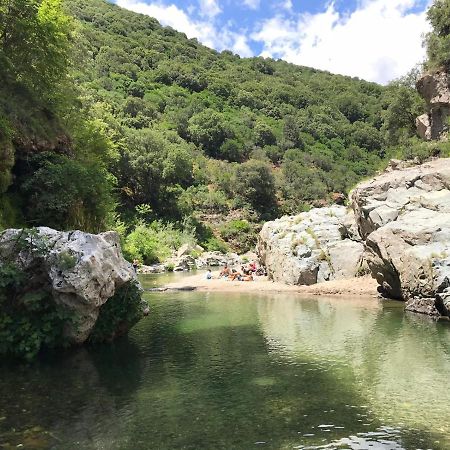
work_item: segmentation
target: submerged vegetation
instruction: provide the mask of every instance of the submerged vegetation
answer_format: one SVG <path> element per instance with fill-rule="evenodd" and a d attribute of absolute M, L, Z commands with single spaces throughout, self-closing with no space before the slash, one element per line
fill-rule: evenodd
<path fill-rule="evenodd" d="M 284 213 L 296 212 L 330 201 L 333 193 L 344 193 L 363 177 L 371 176 L 390 156 L 417 157 L 447 151 L 442 143 L 431 149 L 416 138 L 414 120 L 425 108 L 414 88 L 414 73 L 385 87 L 364 81 L 264 58 L 242 58 L 227 51 L 218 53 L 146 16 L 133 13 L 101 0 L 7 0 L 0 8 L 0 227 L 46 225 L 61 229 L 77 228 L 97 232 L 111 227 L 121 232 L 128 255 L 149 262 L 162 259 L 179 243 L 192 239 L 211 249 L 248 249 L 259 222 Z M 447 34 L 434 10 L 441 2 L 428 13 L 439 37 Z M 428 37 L 430 48 L 436 37 Z"/>

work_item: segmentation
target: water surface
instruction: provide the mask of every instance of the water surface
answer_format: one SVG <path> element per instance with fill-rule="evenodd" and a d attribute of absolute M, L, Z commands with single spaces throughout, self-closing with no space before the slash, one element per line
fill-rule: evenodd
<path fill-rule="evenodd" d="M 290 294 L 247 294 L 178 292 L 147 294 L 152 314 L 136 326 L 127 337 L 111 344 L 46 355 L 32 366 L 3 364 L 0 370 L 0 448 L 63 449 L 135 450 L 140 449 L 263 449 L 324 448 L 335 449 L 450 449 L 450 392 L 448 385 L 450 370 L 450 328 L 447 323 L 434 323 L 422 317 L 405 315 L 400 303 L 379 303 L 374 300 L 329 299 L 323 298 L 303 299 Z M 168 281 L 163 277 L 148 276 L 143 279 L 147 287 Z"/>

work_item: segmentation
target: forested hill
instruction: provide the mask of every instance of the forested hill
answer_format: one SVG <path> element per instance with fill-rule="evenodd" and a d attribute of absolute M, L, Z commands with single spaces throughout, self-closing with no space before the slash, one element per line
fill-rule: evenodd
<path fill-rule="evenodd" d="M 41 28 L 48 42 L 28 40 L 26 45 L 11 48 L 2 37 L 0 57 L 7 62 L 2 91 L 0 130 L 5 150 L 0 162 L 1 224 L 49 225 L 58 228 L 82 228 L 94 231 L 115 226 L 124 236 L 146 228 L 153 238 L 163 228 L 192 234 L 193 226 L 200 241 L 211 248 L 219 248 L 242 232 L 250 234 L 261 220 L 329 201 L 334 193 L 344 193 L 360 179 L 374 173 L 389 155 L 414 148 L 414 118 L 423 112 L 423 105 L 408 78 L 385 87 L 373 83 L 263 58 L 240 58 L 228 51 L 218 53 L 146 16 L 130 12 L 101 0 L 65 0 L 62 12 L 58 0 L 24 0 L 12 3 L 29 19 L 38 10 L 36 22 L 42 21 L 44 11 L 55 25 Z M 9 33 L 24 37 L 23 21 L 15 21 L 14 7 L 10 17 L 1 15 L 0 35 L 8 20 Z M 47 78 L 41 79 L 19 63 L 33 57 L 39 58 Z M 132 245 L 128 246 L 130 255 L 144 257 Z M 52 50 L 39 56 L 43 48 Z M 53 67 L 58 76 L 51 78 Z"/>

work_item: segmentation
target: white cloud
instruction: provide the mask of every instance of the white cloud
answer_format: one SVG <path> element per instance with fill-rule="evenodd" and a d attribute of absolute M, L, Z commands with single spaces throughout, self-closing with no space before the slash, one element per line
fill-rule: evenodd
<path fill-rule="evenodd" d="M 219 14 L 221 13 L 221 9 L 217 0 L 199 0 L 200 11 L 202 16 L 210 17 L 214 17 Z"/>
<path fill-rule="evenodd" d="M 260 7 L 260 0 L 243 0 L 243 4 L 249 8 L 252 9 L 256 10 L 257 9 Z"/>
<path fill-rule="evenodd" d="M 280 4 L 280 6 L 281 8 L 286 10 L 287 11 L 292 11 L 293 7 L 293 3 L 292 0 L 283 0 Z"/>
<path fill-rule="evenodd" d="M 220 50 L 229 49 L 245 57 L 252 56 L 252 52 L 245 34 L 231 30 L 229 26 L 225 26 L 218 28 L 213 21 L 213 17 L 220 12 L 220 6 L 216 0 L 200 0 L 200 4 L 206 6 L 200 12 L 204 20 L 196 20 L 191 17 L 182 9 L 173 4 L 166 5 L 158 1 L 147 3 L 141 0 L 115 0 L 116 4 L 121 7 L 156 18 L 163 26 L 170 26 L 178 31 L 185 33 L 188 38 L 196 38 L 206 46 Z"/>
<path fill-rule="evenodd" d="M 422 46 L 422 34 L 429 31 L 424 12 L 414 13 L 408 11 L 418 3 L 414 0 L 362 0 L 357 10 L 343 17 L 336 9 L 332 2 L 323 13 L 296 15 L 289 18 L 279 15 L 263 21 L 252 35 L 252 39 L 263 43 L 262 56 L 267 56 L 284 59 L 290 62 L 383 83 L 403 75 L 424 57 L 424 50 Z"/>

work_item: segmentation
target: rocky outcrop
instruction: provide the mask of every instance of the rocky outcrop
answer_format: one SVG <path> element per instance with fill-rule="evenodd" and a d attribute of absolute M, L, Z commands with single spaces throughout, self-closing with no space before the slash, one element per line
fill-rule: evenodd
<path fill-rule="evenodd" d="M 353 277 L 357 273 L 368 269 L 379 284 L 379 290 L 387 297 L 405 300 L 407 310 L 435 316 L 450 316 L 450 159 L 436 159 L 420 165 L 393 159 L 384 173 L 357 186 L 349 196 L 353 212 L 348 212 L 344 206 L 315 209 L 297 216 L 285 217 L 265 224 L 259 236 L 257 252 L 271 279 L 289 284 L 308 285 L 327 280 Z"/>
<path fill-rule="evenodd" d="M 450 75 L 443 71 L 439 71 L 432 73 L 425 73 L 416 83 L 417 90 L 424 99 L 427 105 L 428 113 L 422 115 L 416 119 L 416 125 L 418 133 L 424 140 L 436 140 L 445 139 L 448 134 L 448 127 L 447 120 L 450 113 Z"/>
<path fill-rule="evenodd" d="M 351 200 L 355 213 L 360 234 L 366 241 L 366 259 L 373 276 L 377 279 L 381 289 L 387 296 L 405 300 L 407 310 L 434 315 L 450 315 L 450 159 L 438 159 L 416 167 L 404 168 L 398 166 L 367 182 L 360 184 L 351 194 Z"/>
<path fill-rule="evenodd" d="M 257 246 L 257 253 L 261 263 L 266 267 L 270 279 L 293 285 L 309 285 L 323 281 L 354 277 L 360 268 L 364 247 L 358 234 L 352 212 L 348 211 L 344 206 L 334 206 L 314 209 L 295 216 L 286 216 L 271 222 L 266 223 L 260 233 Z"/>
<path fill-rule="evenodd" d="M 13 263 L 27 278 L 18 295 L 33 292 L 48 292 L 55 304 L 78 318 L 74 323 L 66 323 L 65 336 L 70 343 L 77 344 L 85 342 L 90 336 L 104 305 L 117 293 L 119 288 L 136 283 L 136 277 L 132 266 L 123 258 L 117 233 L 108 232 L 95 235 L 79 231 L 61 232 L 43 227 L 30 231 L 11 229 L 0 233 L 0 266 Z M 117 330 L 112 330 L 111 334 L 121 333 L 134 324 L 117 321 Z M 145 304 L 140 301 L 139 305 L 135 305 L 138 311 L 145 313 Z"/>

